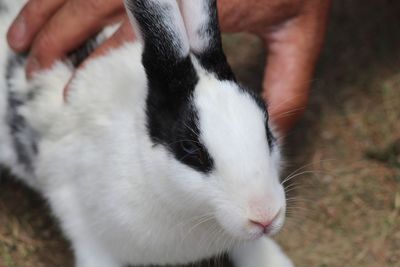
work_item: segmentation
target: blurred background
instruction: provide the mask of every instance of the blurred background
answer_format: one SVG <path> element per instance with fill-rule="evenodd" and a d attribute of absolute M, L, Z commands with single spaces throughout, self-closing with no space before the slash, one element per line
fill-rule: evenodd
<path fill-rule="evenodd" d="M 400 266 L 400 2 L 395 0 L 334 0 L 325 44 L 312 85 L 311 99 L 305 115 L 288 137 L 284 148 L 287 156 L 287 175 L 294 175 L 290 189 L 288 218 L 286 226 L 276 238 L 299 267 L 341 267 L 345 266 L 362 267 Z M 1 173 L 0 186 L 0 267 L 46 267 L 51 266 L 72 267 L 72 255 L 45 203 L 33 192 L 9 178 L 6 173 Z M 256 90 L 260 88 L 264 63 L 264 52 L 258 40 L 250 35 L 224 35 L 224 47 L 240 81 Z"/>

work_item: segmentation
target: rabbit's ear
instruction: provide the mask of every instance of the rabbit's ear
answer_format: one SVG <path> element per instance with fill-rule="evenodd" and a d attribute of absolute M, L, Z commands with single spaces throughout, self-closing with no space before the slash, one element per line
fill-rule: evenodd
<path fill-rule="evenodd" d="M 177 76 L 185 75 L 181 70 L 192 71 L 193 67 L 189 57 L 190 49 L 186 31 L 177 1 L 175 0 L 124 0 L 128 15 L 136 32 L 144 47 L 142 61 L 147 73 L 149 81 L 160 80 L 165 86 L 165 82 L 173 82 Z"/>
<path fill-rule="evenodd" d="M 216 74 L 218 78 L 226 80 L 235 80 L 235 79 L 230 67 L 227 62 L 223 51 L 218 19 L 217 4 L 216 0 L 180 0 L 180 6 L 184 21 L 190 45 L 191 52 L 199 59 L 201 65 L 208 71 Z"/>

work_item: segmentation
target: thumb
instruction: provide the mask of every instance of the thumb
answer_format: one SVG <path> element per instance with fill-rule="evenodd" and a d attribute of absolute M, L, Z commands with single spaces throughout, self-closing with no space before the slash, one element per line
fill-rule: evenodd
<path fill-rule="evenodd" d="M 300 50 L 295 44 L 287 43 L 289 44 L 281 43 L 275 47 L 269 46 L 267 60 L 267 64 L 264 75 L 263 88 L 263 97 L 268 104 L 268 111 L 272 121 L 277 127 L 279 132 L 285 135 L 293 126 L 296 121 L 306 108 L 313 69 L 314 62 L 309 61 L 304 55 L 305 51 Z"/>
<path fill-rule="evenodd" d="M 263 88 L 263 96 L 269 105 L 269 112 L 272 120 L 277 126 L 279 131 L 285 135 L 294 125 L 296 121 L 304 111 L 307 105 L 309 92 L 315 67 L 321 48 L 323 42 L 328 10 L 329 6 L 329 0 L 320 8 L 310 8 L 308 12 L 278 29 L 274 31 L 267 33 L 264 38 L 267 51 L 267 64 L 264 75 Z"/>

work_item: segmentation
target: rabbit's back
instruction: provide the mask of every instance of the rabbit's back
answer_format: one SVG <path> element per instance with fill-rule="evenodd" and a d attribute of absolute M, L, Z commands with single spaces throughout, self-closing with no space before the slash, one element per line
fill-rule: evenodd
<path fill-rule="evenodd" d="M 143 117 L 146 91 L 145 84 L 145 75 L 140 62 L 141 48 L 139 44 L 130 44 L 111 52 L 102 58 L 95 59 L 77 74 L 64 100 L 63 94 L 64 88 L 71 76 L 74 69 L 74 64 L 83 59 L 81 51 L 75 52 L 66 62 L 57 62 L 50 69 L 35 75 L 33 79 L 28 81 L 25 76 L 25 66 L 26 56 L 15 54 L 8 46 L 6 38 L 7 30 L 13 19 L 25 1 L 0 0 L 0 54 L 5 56 L 0 56 L 0 165 L 11 170 L 14 175 L 33 187 L 42 191 L 41 181 L 36 180 L 42 178 L 37 172 L 47 149 L 45 144 L 51 141 L 54 145 L 67 136 L 74 136 L 78 139 L 79 134 L 86 132 L 98 132 L 100 127 L 107 124 L 107 120 L 115 122 L 116 114 L 129 114 L 129 121 L 134 123 Z M 108 27 L 95 40 L 95 46 L 105 38 L 113 33 L 116 27 Z"/>

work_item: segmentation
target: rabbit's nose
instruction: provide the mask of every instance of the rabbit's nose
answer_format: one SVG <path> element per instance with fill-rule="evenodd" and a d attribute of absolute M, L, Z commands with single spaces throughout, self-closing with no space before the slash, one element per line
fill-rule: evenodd
<path fill-rule="evenodd" d="M 270 231 L 271 226 L 278 217 L 280 214 L 281 210 L 280 210 L 270 219 L 268 219 L 264 217 L 262 218 L 253 219 L 249 219 L 249 223 L 254 226 L 258 227 L 262 229 L 264 233 L 268 233 L 269 229 Z"/>

